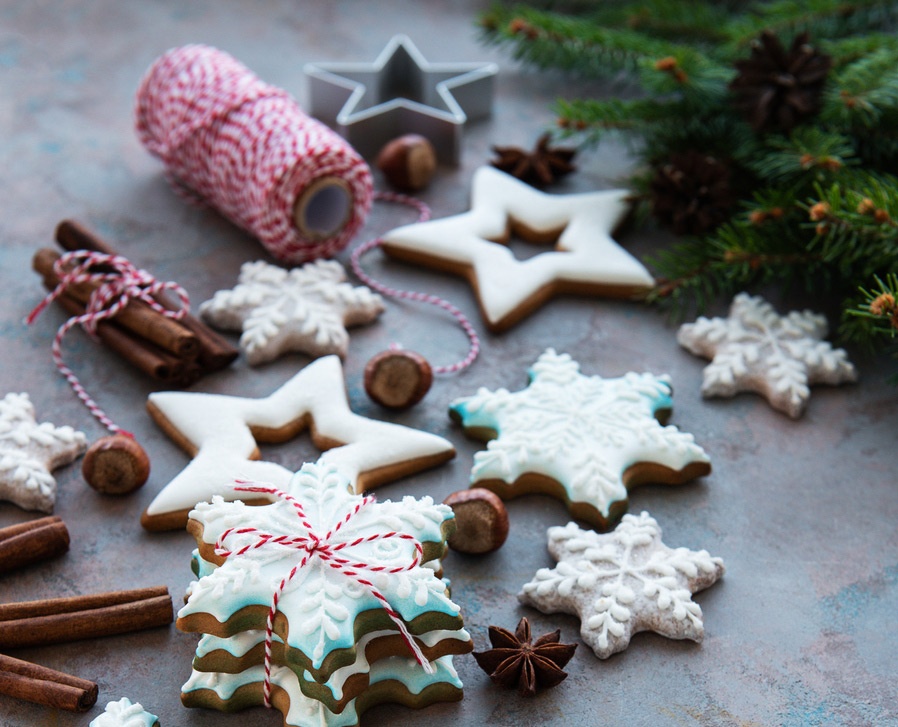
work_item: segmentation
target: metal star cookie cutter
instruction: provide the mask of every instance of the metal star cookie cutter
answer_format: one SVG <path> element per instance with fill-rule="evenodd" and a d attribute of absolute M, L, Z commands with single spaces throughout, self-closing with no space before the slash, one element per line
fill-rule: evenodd
<path fill-rule="evenodd" d="M 371 158 L 390 140 L 406 133 L 417 133 L 431 140 L 440 162 L 458 165 L 462 130 L 467 121 L 491 116 L 494 81 L 499 66 L 490 62 L 450 63 L 428 63 L 407 35 L 395 35 L 373 63 L 309 63 L 303 68 L 308 81 L 308 111 L 314 117 L 336 126 L 337 131 L 365 158 Z"/>

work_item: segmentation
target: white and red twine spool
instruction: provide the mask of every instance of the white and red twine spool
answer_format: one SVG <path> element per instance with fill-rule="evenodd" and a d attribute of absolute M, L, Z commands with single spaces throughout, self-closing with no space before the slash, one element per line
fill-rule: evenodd
<path fill-rule="evenodd" d="M 263 82 L 241 63 L 221 50 L 202 45 L 188 45 L 168 51 L 153 63 L 140 83 L 135 108 L 137 134 L 145 147 L 164 162 L 170 182 L 187 196 L 207 204 L 258 238 L 269 252 L 281 262 L 294 265 L 318 258 L 331 257 L 344 248 L 364 222 L 372 201 L 372 178 L 367 164 L 349 144 L 328 127 L 306 115 L 286 91 Z"/>

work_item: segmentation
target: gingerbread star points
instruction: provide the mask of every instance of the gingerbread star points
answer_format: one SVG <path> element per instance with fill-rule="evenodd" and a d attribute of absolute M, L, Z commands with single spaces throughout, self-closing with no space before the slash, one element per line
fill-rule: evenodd
<path fill-rule="evenodd" d="M 258 442 L 285 442 L 308 428 L 317 447 L 326 450 L 320 461 L 337 465 L 358 491 L 437 465 L 455 456 L 453 445 L 441 437 L 404 426 L 373 420 L 353 413 L 349 408 L 340 360 L 335 354 L 317 359 L 269 396 L 259 399 L 191 392 L 158 392 L 149 396 L 147 408 L 156 423 L 194 459 L 155 498 L 142 516 L 142 524 L 149 530 L 177 529 L 186 526 L 188 513 L 195 504 L 218 494 L 233 498 L 231 485 L 235 478 L 252 479 L 280 487 L 286 485 L 294 472 L 276 463 L 259 460 Z"/>
<path fill-rule="evenodd" d="M 623 298 L 636 296 L 651 289 L 654 280 L 645 267 L 610 237 L 627 213 L 626 190 L 614 190 L 568 195 L 548 195 L 492 167 L 483 167 L 474 172 L 471 210 L 460 215 L 400 227 L 383 236 L 383 251 L 395 258 L 461 275 L 467 279 L 476 293 L 485 324 L 495 333 L 510 328 L 554 296 L 567 293 Z M 554 248 L 523 261 L 517 260 L 505 243 L 512 231 L 533 242 L 554 244 Z"/>

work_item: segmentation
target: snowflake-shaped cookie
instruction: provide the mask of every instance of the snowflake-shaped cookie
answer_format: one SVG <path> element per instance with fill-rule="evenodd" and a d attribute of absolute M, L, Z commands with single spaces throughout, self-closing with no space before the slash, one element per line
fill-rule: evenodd
<path fill-rule="evenodd" d="M 706 550 L 694 551 L 683 548 L 671 549 L 661 541 L 661 528 L 647 512 L 638 515 L 625 515 L 613 533 L 601 534 L 581 529 L 575 523 L 548 529 L 548 549 L 559 565 L 552 569 L 540 569 L 518 596 L 521 601 L 546 613 L 562 612 L 580 616 L 581 636 L 600 658 L 606 658 L 627 648 L 633 633 L 650 630 L 672 639 L 702 640 L 704 632 L 701 607 L 690 599 L 693 594 L 714 584 L 725 573 L 722 559 L 710 556 Z"/>
<path fill-rule="evenodd" d="M 366 324 L 375 320 L 385 310 L 381 297 L 364 286 L 354 287 L 347 283 L 345 269 L 335 260 L 317 260 L 289 271 L 263 261 L 249 262 L 242 266 L 237 285 L 233 290 L 218 291 L 212 299 L 200 305 L 200 314 L 211 324 L 222 329 L 243 331 L 239 342 L 250 365 L 257 365 L 271 361 L 288 352 L 302 352 L 314 358 L 329 354 L 346 355 L 349 337 L 346 327 Z"/>
<path fill-rule="evenodd" d="M 196 535 L 201 558 L 221 565 L 193 585 L 187 604 L 179 611 L 178 628 L 226 637 L 248 628 L 264 629 L 275 591 L 296 566 L 305 560 L 280 593 L 274 631 L 286 642 L 285 660 L 299 668 L 308 668 L 320 682 L 334 669 L 355 660 L 356 633 L 376 627 L 396 629 L 374 591 L 379 591 L 413 634 L 438 628 L 462 628 L 459 607 L 447 597 L 445 583 L 421 563 L 443 556 L 445 539 L 454 525 L 452 509 L 425 498 L 404 497 L 401 501 L 369 502 L 350 491 L 350 482 L 334 465 L 306 464 L 294 477 L 279 500 L 269 505 L 247 506 L 242 502 L 225 502 L 220 496 L 193 509 L 189 529 Z M 294 541 L 312 531 L 320 541 L 313 550 L 279 545 L 279 540 L 260 546 L 259 541 L 280 537 Z M 358 578 L 346 573 L 324 552 L 330 549 L 353 565 Z M 417 566 L 411 567 L 417 553 L 413 541 L 424 547 Z M 207 628 L 210 614 L 221 627 Z M 374 589 L 359 583 L 370 578 Z M 294 502 L 301 504 L 301 515 Z"/>
<path fill-rule="evenodd" d="M 487 444 L 487 451 L 476 453 L 470 482 L 508 498 L 532 492 L 544 492 L 564 498 L 574 516 L 583 519 L 601 529 L 609 529 L 626 509 L 628 487 L 646 482 L 678 484 L 711 472 L 708 457 L 691 435 L 660 424 L 657 418 L 666 418 L 672 408 L 669 377 L 632 373 L 613 379 L 581 375 L 578 364 L 571 357 L 548 348 L 531 368 L 528 388 L 512 393 L 504 389 L 492 392 L 482 388 L 476 395 L 456 400 L 450 406 L 450 416 L 461 422 L 469 434 L 485 438 L 499 435 Z"/>
<path fill-rule="evenodd" d="M 147 712 L 140 703 L 133 703 L 127 698 L 123 698 L 115 702 L 110 702 L 106 704 L 105 712 L 90 722 L 89 727 L 158 727 L 159 723 L 156 716 Z"/>
<path fill-rule="evenodd" d="M 8 393 L 0 402 L 0 500 L 10 501 L 24 509 L 52 513 L 56 495 L 56 483 L 50 472 L 72 462 L 86 450 L 87 442 L 85 434 L 68 426 L 57 427 L 50 423 L 36 423 L 33 406 L 27 394 Z"/>
<path fill-rule="evenodd" d="M 843 349 L 833 349 L 829 343 L 822 340 L 827 334 L 827 323 L 824 316 L 808 311 L 794 311 L 785 316 L 778 315 L 770 304 L 760 297 L 741 293 L 735 297 L 727 318 L 698 318 L 695 323 L 681 325 L 677 337 L 678 342 L 692 353 L 713 360 L 704 370 L 702 392 L 705 397 L 731 397 L 742 391 L 754 391 L 766 397 L 772 406 L 793 418 L 801 417 L 810 396 L 809 385 L 819 383 L 835 385 L 856 380 L 856 372 Z"/>

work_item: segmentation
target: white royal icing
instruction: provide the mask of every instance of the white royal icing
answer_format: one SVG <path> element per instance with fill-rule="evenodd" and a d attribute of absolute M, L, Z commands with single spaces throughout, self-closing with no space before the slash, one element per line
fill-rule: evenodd
<path fill-rule="evenodd" d="M 810 396 L 809 385 L 819 383 L 835 385 L 856 380 L 856 372 L 843 349 L 834 349 L 823 339 L 827 334 L 826 317 L 809 311 L 793 312 L 781 317 L 762 297 L 741 293 L 734 298 L 728 318 L 713 318 L 699 317 L 694 323 L 681 325 L 677 337 L 678 342 L 692 353 L 713 360 L 703 371 L 702 394 L 706 397 L 731 397 L 741 391 L 755 391 L 765 396 L 773 407 L 794 418 L 801 417 Z"/>
<path fill-rule="evenodd" d="M 540 473 L 562 484 L 570 501 L 589 503 L 607 518 L 612 503 L 628 499 L 622 476 L 627 468 L 639 462 L 653 462 L 678 471 L 693 462 L 709 462 L 706 453 L 695 443 L 692 435 L 658 423 L 654 411 L 672 407 L 669 377 L 632 373 L 613 379 L 581 375 L 578 362 L 549 348 L 531 368 L 529 386 L 520 392 L 479 390 L 474 396 L 458 399 L 450 405 L 466 429 L 485 428 L 498 432 L 497 438 L 488 442 L 487 450 L 475 453 L 471 483 L 497 478 L 509 485 L 509 494 L 514 492 L 513 484 L 524 473 Z"/>
<path fill-rule="evenodd" d="M 412 537 L 421 543 L 443 543 L 443 523 L 453 517 L 452 509 L 427 497 L 370 503 L 345 520 L 363 498 L 350 492 L 347 479 L 330 464 L 305 464 L 285 489 L 288 494 L 302 502 L 306 517 L 319 538 L 343 522 L 331 541 L 335 544 L 395 531 Z M 368 610 L 383 610 L 383 606 L 370 589 L 313 554 L 280 594 L 278 609 L 287 619 L 289 633 L 285 638 L 288 648 L 300 650 L 317 670 L 331 651 L 354 647 L 356 617 Z M 246 606 L 270 607 L 276 588 L 306 554 L 305 550 L 269 545 L 231 554 L 222 565 L 193 584 L 188 601 L 178 614 L 180 619 L 195 614 L 210 614 L 223 624 L 235 613 Z M 232 552 L 259 541 L 258 532 L 295 537 L 306 532 L 290 502 L 281 500 L 269 505 L 252 507 L 215 497 L 211 503 L 199 503 L 189 516 L 203 525 L 203 541 L 214 544 L 228 529 L 256 529 L 248 533 L 233 532 L 223 546 Z M 460 608 L 447 597 L 445 585 L 432 569 L 420 565 L 395 573 L 357 571 L 370 580 L 406 624 L 421 615 L 435 613 L 456 618 Z M 375 539 L 342 549 L 340 555 L 350 560 L 391 569 L 410 565 L 416 552 L 410 540 L 394 537 Z"/>
<path fill-rule="evenodd" d="M 302 352 L 314 357 L 330 354 L 346 355 L 349 339 L 346 327 L 373 322 L 385 310 L 381 297 L 363 286 L 354 287 L 347 283 L 345 270 L 337 261 L 321 259 L 289 271 L 263 261 L 247 262 L 241 268 L 237 286 L 232 290 L 221 290 L 199 307 L 204 319 L 214 326 L 230 330 L 242 331 L 240 345 L 251 366 L 269 362 L 288 352 Z"/>
<path fill-rule="evenodd" d="M 366 649 L 371 642 L 384 637 L 395 636 L 395 631 L 382 630 L 366 633 L 356 644 L 357 653 L 355 661 L 351 664 L 337 669 L 323 682 L 316 682 L 316 685 L 325 687 L 330 691 L 334 702 L 344 699 L 344 687 L 347 680 L 358 673 L 369 673 L 372 665 L 367 656 Z M 265 641 L 265 632 L 261 630 L 248 630 L 227 638 L 218 637 L 206 634 L 200 639 L 196 651 L 196 657 L 202 658 L 216 651 L 224 650 L 236 658 L 240 658 Z M 456 630 L 434 630 L 415 637 L 429 649 L 444 640 L 452 640 L 464 643 L 470 643 L 470 635 L 465 629 Z M 306 671 L 303 678 L 309 682 L 315 681 L 313 675 Z M 275 635 L 274 642 L 283 643 L 281 638 Z"/>
<path fill-rule="evenodd" d="M 692 594 L 710 586 L 724 574 L 722 559 L 709 556 L 707 551 L 692 551 L 685 548 L 670 549 L 661 540 L 661 529 L 653 518 L 643 511 L 639 516 L 626 514 L 615 530 L 607 535 L 581 529 L 574 523 L 549 529 L 549 551 L 559 564 L 553 569 L 541 568 L 518 596 L 521 601 L 546 613 L 562 612 L 577 615 L 581 621 L 581 637 L 601 659 L 628 648 L 632 635 L 640 631 L 650 630 L 670 638 L 701 641 L 704 632 L 701 607 L 690 599 Z"/>
<path fill-rule="evenodd" d="M 9 501 L 24 509 L 51 513 L 55 504 L 57 484 L 50 472 L 73 461 L 85 451 L 88 443 L 85 434 L 68 426 L 57 427 L 50 423 L 37 423 L 33 406 L 27 393 L 8 393 L 0 402 L 0 500 Z"/>
<path fill-rule="evenodd" d="M 146 515 L 152 517 L 185 510 L 216 495 L 233 498 L 231 486 L 236 478 L 267 482 L 279 487 L 287 484 L 294 473 L 279 464 L 251 459 L 258 449 L 250 427 L 281 429 L 306 417 L 311 418 L 316 432 L 322 437 L 344 443 L 324 453 L 320 461 L 337 465 L 353 484 L 366 472 L 394 467 L 404 474 L 410 474 L 435 463 L 428 458 L 450 458 L 455 454 L 451 443 L 441 437 L 400 425 L 373 420 L 353 413 L 349 408 L 340 358 L 333 355 L 315 360 L 268 397 L 260 399 L 192 392 L 162 392 L 150 394 L 148 402 L 189 444 L 196 453 L 192 461 L 161 491 L 147 508 Z"/>
<path fill-rule="evenodd" d="M 107 703 L 105 712 L 90 722 L 89 727 L 158 727 L 158 718 L 154 715 L 149 713 L 138 703 L 133 703 L 127 698 L 123 698 L 117 701 Z"/>
<path fill-rule="evenodd" d="M 655 281 L 644 266 L 615 242 L 610 235 L 628 211 L 627 190 L 614 190 L 568 195 L 549 195 L 491 167 L 482 167 L 475 172 L 472 183 L 472 202 L 470 211 L 455 216 L 404 226 L 389 232 L 383 238 L 385 252 L 395 249 L 430 257 L 436 267 L 446 262 L 471 266 L 477 282 L 475 287 L 487 323 L 492 327 L 501 327 L 502 321 L 541 290 L 558 282 L 583 283 L 622 288 L 626 295 L 651 288 Z M 553 250 L 519 262 L 507 246 L 494 241 L 506 238 L 510 220 L 540 231 L 563 229 Z"/>
<path fill-rule="evenodd" d="M 388 694 L 384 692 L 385 701 L 401 703 L 419 694 L 429 686 L 443 683 L 460 690 L 462 686 L 452 662 L 452 656 L 446 656 L 431 662 L 435 672 L 429 675 L 413 660 L 397 657 L 380 660 L 372 666 L 369 687 L 385 682 L 400 682 L 404 689 Z M 353 727 L 358 724 L 359 716 L 353 699 L 340 714 L 335 714 L 320 701 L 307 697 L 301 690 L 298 676 L 288 668 L 273 666 L 270 681 L 289 694 L 289 704 L 283 718 L 287 727 Z M 212 690 L 220 700 L 227 701 L 242 685 L 263 683 L 265 676 L 263 666 L 254 666 L 239 674 L 210 673 L 194 671 L 188 681 L 182 688 L 182 693 L 188 694 L 205 690 Z M 261 704 L 261 690 L 259 690 L 259 701 Z"/>

